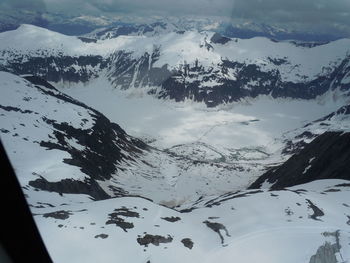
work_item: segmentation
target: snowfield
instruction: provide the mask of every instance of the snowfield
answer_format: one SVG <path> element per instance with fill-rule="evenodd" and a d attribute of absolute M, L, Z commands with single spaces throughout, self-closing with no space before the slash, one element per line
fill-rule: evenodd
<path fill-rule="evenodd" d="M 330 92 L 313 100 L 274 99 L 268 96 L 262 96 L 255 99 L 243 100 L 239 102 L 218 106 L 214 108 L 209 108 L 203 103 L 194 102 L 190 100 L 175 103 L 171 101 L 157 99 L 145 94 L 141 89 L 133 89 L 122 91 L 116 89 L 102 77 L 85 84 L 80 83 L 67 85 L 63 83 L 56 85 L 61 91 L 101 111 L 111 120 L 119 124 L 132 135 L 144 139 L 153 146 L 163 149 L 170 149 L 175 146 L 197 143 L 209 145 L 226 154 L 237 149 L 263 147 L 268 154 L 276 150 L 282 145 L 275 142 L 282 134 L 301 127 L 308 123 L 325 116 L 336 110 L 348 102 L 347 98 L 336 96 L 336 92 Z"/>
<path fill-rule="evenodd" d="M 153 203 L 144 199 L 127 197 L 81 204 L 34 210 L 36 214 L 35 219 L 54 262 L 117 262 L 121 261 L 134 262 L 209 262 L 232 262 L 233 258 L 237 262 L 261 262 L 278 263 L 282 260 L 288 263 L 303 262 L 308 263 L 313 255 L 317 253 L 320 247 L 328 243 L 337 249 L 325 251 L 338 260 L 333 262 L 347 262 L 350 258 L 350 232 L 349 223 L 350 205 L 347 200 L 350 200 L 349 181 L 339 180 L 323 180 L 280 191 L 251 191 L 228 194 L 213 200 L 208 197 L 197 204 L 197 209 L 182 213 Z"/>

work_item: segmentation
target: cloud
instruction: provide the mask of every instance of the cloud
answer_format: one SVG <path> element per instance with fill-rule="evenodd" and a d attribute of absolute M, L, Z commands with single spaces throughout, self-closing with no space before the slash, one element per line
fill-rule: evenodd
<path fill-rule="evenodd" d="M 55 12 L 72 15 L 79 15 L 83 14 L 96 15 L 136 15 L 143 16 L 155 15 L 166 16 L 184 16 L 189 15 L 216 16 L 235 19 L 242 19 L 270 24 L 297 24 L 301 27 L 309 27 L 332 30 L 334 28 L 341 29 L 350 32 L 350 0 L 174 0 L 66 0 L 0 0 L 0 8 L 27 9 L 31 10 Z"/>
<path fill-rule="evenodd" d="M 236 0 L 232 15 L 234 17 L 238 17 L 250 19 L 255 19 L 267 21 L 283 22 L 314 23 L 322 23 L 326 22 L 331 23 L 344 23 L 350 25 L 350 0 L 295 0 L 291 1 L 283 0 Z"/>
<path fill-rule="evenodd" d="M 0 9 L 3 11 L 7 11 L 24 10 L 29 11 L 42 12 L 46 10 L 45 6 L 46 6 L 43 0 L 24 0 L 26 1 L 20 0 L 1 0 L 0 3 Z"/>
<path fill-rule="evenodd" d="M 248 0 L 151 0 L 44 0 L 48 8 L 57 9 L 70 13 L 75 12 L 77 13 L 82 12 L 95 13 L 99 12 L 108 13 L 150 14 L 177 15 L 190 15 L 219 16 L 254 20 L 258 22 L 280 23 L 331 24 L 350 26 L 350 0 Z M 26 0 L 29 2 L 37 2 L 33 0 Z M 19 2 L 22 0 L 17 0 L 14 2 Z"/>
<path fill-rule="evenodd" d="M 191 14 L 200 15 L 230 16 L 233 5 L 233 0 L 152 0 L 44 0 L 47 6 L 48 10 L 57 11 L 64 11 L 70 13 L 81 13 L 85 12 L 90 13 L 98 12 L 123 14 L 127 13 L 132 14 L 179 15 L 187 15 Z"/>

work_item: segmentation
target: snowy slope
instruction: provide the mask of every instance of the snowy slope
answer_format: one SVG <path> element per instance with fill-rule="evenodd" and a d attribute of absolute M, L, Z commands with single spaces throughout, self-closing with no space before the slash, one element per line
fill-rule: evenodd
<path fill-rule="evenodd" d="M 237 190 L 247 187 L 261 172 L 264 165 L 253 160 L 249 162 L 223 162 L 214 158 L 204 158 L 187 153 L 179 154 L 173 151 L 164 152 L 148 146 L 141 141 L 129 136 L 116 124 L 112 123 L 102 114 L 62 93 L 46 82 L 37 78 L 27 76 L 35 85 L 22 78 L 1 71 L 1 138 L 17 171 L 21 184 L 24 188 L 32 205 L 41 206 L 47 194 L 47 205 L 65 203 L 64 199 L 72 194 L 85 194 L 84 200 L 89 200 L 88 196 L 98 200 L 116 196 L 140 195 L 171 207 L 187 202 L 192 203 L 201 196 L 220 194 L 233 190 Z"/>
<path fill-rule="evenodd" d="M 115 50 L 119 46 L 111 46 L 113 42 L 109 41 L 94 43 L 88 43 L 81 41 L 78 37 L 72 36 L 68 36 L 42 28 L 24 24 L 14 31 L 9 31 L 1 33 L 1 49 L 16 52 L 26 52 L 27 55 L 38 55 L 41 53 L 34 53 L 46 50 L 49 55 L 59 55 L 62 51 L 64 55 L 88 55 L 86 54 L 95 55 L 104 55 Z M 115 45 L 118 42 L 114 42 Z"/>
<path fill-rule="evenodd" d="M 282 139 L 285 145 L 286 145 L 283 150 L 283 154 L 289 155 L 300 151 L 306 144 L 311 142 L 315 138 L 320 135 L 326 132 L 350 132 L 350 105 L 345 105 L 323 117 L 307 123 L 301 127 L 294 129 L 283 134 Z"/>
<path fill-rule="evenodd" d="M 31 191 L 38 189 L 63 194 L 84 194 L 96 199 L 107 199 L 110 195 L 103 190 L 98 182 L 108 180 L 118 171 L 117 164 L 132 162 L 136 160 L 148 147 L 140 141 L 129 136 L 117 125 L 112 123 L 100 113 L 66 95 L 61 93 L 52 86 L 44 81 L 34 77 L 27 77 L 30 81 L 1 71 L 1 98 L 0 102 L 1 118 L 1 138 L 15 167 L 21 184 L 26 190 Z M 116 195 L 121 189 L 115 188 Z"/>
<path fill-rule="evenodd" d="M 327 262 L 347 262 L 350 258 L 349 204 L 350 194 L 348 181 L 336 180 L 323 180 L 280 191 L 253 191 L 232 193 L 213 199 L 198 200 L 197 209 L 180 212 L 157 205 L 147 200 L 138 198 L 120 198 L 97 202 L 36 210 L 35 219 L 54 262 L 117 262 L 121 261 L 134 262 L 230 262 L 234 259 L 239 262 L 258 262 L 280 263 L 282 258 L 285 263 L 310 263 L 312 257 L 320 257 Z"/>

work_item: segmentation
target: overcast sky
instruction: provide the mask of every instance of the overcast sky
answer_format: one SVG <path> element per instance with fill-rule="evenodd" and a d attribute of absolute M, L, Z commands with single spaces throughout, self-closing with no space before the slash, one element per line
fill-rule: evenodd
<path fill-rule="evenodd" d="M 60 12 L 68 14 L 88 14 L 92 15 L 99 14 L 115 14 L 154 15 L 192 15 L 217 16 L 249 19 L 257 22 L 278 23 L 288 24 L 289 23 L 296 23 L 323 27 L 324 26 L 342 28 L 350 28 L 350 0 L 0 0 L 0 8 L 31 9 L 41 11 L 49 11 Z"/>

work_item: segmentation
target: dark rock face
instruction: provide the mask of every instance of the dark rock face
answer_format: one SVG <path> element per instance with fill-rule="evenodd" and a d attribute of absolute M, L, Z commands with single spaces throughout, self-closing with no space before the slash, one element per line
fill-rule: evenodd
<path fill-rule="evenodd" d="M 294 155 L 282 165 L 267 172 L 251 185 L 250 188 L 259 188 L 266 179 L 269 183 L 273 183 L 271 189 L 276 190 L 321 179 L 341 179 L 350 180 L 350 133 L 334 132 L 326 132 L 318 137 L 308 144 L 298 153 Z"/>
<path fill-rule="evenodd" d="M 22 110 L 19 108 L 10 106 L 6 106 L 0 105 L 0 109 L 2 109 L 9 112 L 12 111 L 19 112 L 25 114 L 27 113 L 30 114 L 35 112 L 28 110 Z M 36 114 L 38 114 L 37 112 Z"/>
<path fill-rule="evenodd" d="M 63 220 L 68 219 L 70 215 L 72 215 L 71 211 L 68 211 L 63 210 L 59 211 L 48 213 L 43 214 L 43 217 L 47 218 L 50 217 L 57 219 Z"/>
<path fill-rule="evenodd" d="M 338 262 L 335 254 L 338 252 L 336 245 L 337 244 L 332 244 L 328 242 L 326 242 L 326 243 L 318 248 L 316 254 L 312 256 L 309 262 L 312 263 L 336 263 Z"/>
<path fill-rule="evenodd" d="M 112 174 L 117 172 L 115 165 L 124 158 L 130 158 L 121 153 L 122 149 L 129 153 L 141 153 L 142 150 L 147 148 L 146 144 L 139 140 L 130 137 L 121 129 L 119 125 L 112 123 L 103 115 L 97 111 L 75 100 L 68 96 L 57 91 L 56 92 L 50 91 L 55 88 L 48 83 L 36 77 L 31 77 L 27 79 L 37 85 L 42 85 L 36 87 L 41 90 L 44 94 L 52 96 L 56 98 L 82 107 L 93 112 L 91 116 L 95 121 L 94 126 L 89 130 L 78 129 L 71 126 L 65 122 L 61 123 L 45 118 L 43 120 L 54 128 L 53 135 L 57 142 L 49 141 L 41 141 L 40 145 L 48 149 L 57 149 L 69 152 L 72 158 L 63 160 L 68 164 L 77 166 L 81 168 L 82 172 L 88 175 L 93 179 L 102 180 L 110 179 Z M 70 147 L 64 138 L 74 139 L 80 144 L 86 147 L 83 151 Z"/>
<path fill-rule="evenodd" d="M 182 101 L 187 98 L 206 103 L 208 107 L 216 106 L 220 104 L 233 102 L 248 97 L 254 98 L 260 95 L 266 95 L 270 94 L 274 98 L 289 98 L 312 99 L 324 93 L 331 88 L 339 87 L 343 90 L 349 90 L 349 86 L 341 84 L 341 80 L 350 69 L 348 62 L 349 57 L 327 77 L 319 77 L 306 83 L 282 82 L 279 70 L 272 70 L 268 72 L 263 72 L 256 64 L 245 64 L 224 60 L 217 68 L 206 70 L 197 63 L 194 65 L 184 65 L 182 70 L 172 71 L 172 75 L 166 81 L 162 83 L 162 88 L 159 94 L 159 98 L 168 98 L 177 101 Z M 209 87 L 201 86 L 201 82 L 193 79 L 195 75 L 203 76 L 203 80 L 215 80 L 217 84 Z M 228 79 L 224 75 L 230 69 L 239 69 L 235 80 Z M 271 61 L 278 65 L 284 61 Z M 220 73 L 224 76 L 218 77 Z"/>
<path fill-rule="evenodd" d="M 324 214 L 323 211 L 312 202 L 308 199 L 305 200 L 309 203 L 308 204 L 309 208 L 312 209 L 313 213 L 314 214 L 310 215 L 310 218 L 316 220 L 322 220 L 317 217 L 321 217 L 325 215 Z"/>
<path fill-rule="evenodd" d="M 122 217 L 134 217 L 139 218 L 139 214 L 124 207 L 123 208 L 117 209 L 115 209 L 113 213 L 109 214 L 109 219 L 106 223 L 106 225 L 110 224 L 114 224 L 119 227 L 123 229 L 126 233 L 128 228 L 129 229 L 134 228 L 134 224 L 132 222 L 128 222 Z"/>
<path fill-rule="evenodd" d="M 200 60 L 192 64 L 185 63 L 176 68 L 169 68 L 167 64 L 160 66 L 155 66 L 155 62 L 160 58 L 161 47 L 155 46 L 150 54 L 146 52 L 139 58 L 132 57 L 132 53 L 125 51 L 118 51 L 106 58 L 99 56 L 86 56 L 72 57 L 61 54 L 55 55 L 45 55 L 45 51 L 40 55 L 34 56 L 13 54 L 9 51 L 2 51 L 2 55 L 11 56 L 6 65 L 0 65 L 0 69 L 17 74 L 31 74 L 43 77 L 49 81 L 57 82 L 61 81 L 80 82 L 86 82 L 98 76 L 102 70 L 107 69 L 109 79 L 117 88 L 126 89 L 133 87 L 155 87 L 146 91 L 161 99 L 165 98 L 177 101 L 183 101 L 187 99 L 206 103 L 210 108 L 223 103 L 228 103 L 249 97 L 254 98 L 260 95 L 270 95 L 274 98 L 286 98 L 313 99 L 329 90 L 339 89 L 345 93 L 349 94 L 350 86 L 342 81 L 350 71 L 350 56 L 346 57 L 339 66 L 326 75 L 311 80 L 300 82 L 283 81 L 279 67 L 290 62 L 285 58 L 266 58 L 273 67 L 270 71 L 262 71 L 259 65 L 242 63 L 223 59 L 220 63 L 209 68 L 202 67 Z M 215 33 L 212 38 L 211 43 L 225 44 L 232 40 Z M 235 79 L 229 77 L 229 71 L 237 72 Z M 206 42 L 206 48 L 210 50 L 214 47 Z M 206 82 L 211 82 L 210 86 L 202 85 Z M 85 39 L 81 41 L 91 41 Z"/>
<path fill-rule="evenodd" d="M 207 227 L 211 229 L 219 235 L 221 242 L 221 244 L 224 244 L 224 238 L 220 231 L 224 231 L 227 237 L 231 237 L 228 231 L 224 225 L 220 223 L 215 222 L 211 222 L 206 220 L 206 221 L 203 222 Z"/>
<path fill-rule="evenodd" d="M 139 213 L 132 211 L 125 207 L 123 207 L 121 208 L 113 210 L 115 211 L 114 215 L 116 216 L 133 217 L 139 218 Z"/>
<path fill-rule="evenodd" d="M 286 146 L 285 147 L 282 151 L 282 154 L 287 155 L 292 154 L 296 154 L 300 152 L 307 144 L 304 140 L 301 140 L 295 143 L 294 143 L 290 140 L 286 142 Z M 308 138 L 312 137 L 314 138 L 318 136 L 313 134 L 309 137 L 308 135 L 303 138 Z"/>
<path fill-rule="evenodd" d="M 47 51 L 42 50 L 42 54 L 37 54 L 37 56 L 21 55 L 20 56 L 13 54 L 12 56 L 10 51 L 2 51 L 0 54 L 5 55 L 9 55 L 13 58 L 8 61 L 6 67 L 0 65 L 0 70 L 7 71 L 19 75 L 29 74 L 45 78 L 45 80 L 55 82 L 65 81 L 76 82 L 86 82 L 92 78 L 97 77 L 99 72 L 104 69 L 109 65 L 109 61 L 99 56 L 81 56 L 75 57 L 59 54 L 55 56 L 46 54 Z"/>
<path fill-rule="evenodd" d="M 311 257 L 309 263 L 336 263 L 338 262 L 336 254 L 340 252 L 340 248 L 341 248 L 339 241 L 340 235 L 339 231 L 334 231 L 336 232 L 326 232 L 322 234 L 325 236 L 333 236 L 335 240 L 335 243 L 326 242 L 321 246 L 318 248 L 316 254 Z"/>
<path fill-rule="evenodd" d="M 29 182 L 29 185 L 37 189 L 52 192 L 56 192 L 60 194 L 85 194 L 91 196 L 92 199 L 97 200 L 101 200 L 110 198 L 110 196 L 100 187 L 96 181 L 91 179 L 87 179 L 84 181 L 78 181 L 71 179 L 64 179 L 58 182 L 49 182 L 44 178 L 40 178 Z"/>
<path fill-rule="evenodd" d="M 159 246 L 160 243 L 168 243 L 172 242 L 173 238 L 169 235 L 166 237 L 158 235 L 154 235 L 146 234 L 142 237 L 137 238 L 137 242 L 142 246 L 148 247 L 149 244 L 152 244 L 156 246 Z"/>
<path fill-rule="evenodd" d="M 223 36 L 218 33 L 215 33 L 210 40 L 211 40 L 212 43 L 221 44 L 225 44 L 229 42 L 230 40 L 231 42 L 231 39 Z"/>
<path fill-rule="evenodd" d="M 192 249 L 194 244 L 193 241 L 189 238 L 185 238 L 181 240 L 181 241 L 185 247 L 190 248 L 188 249 Z"/>
<path fill-rule="evenodd" d="M 173 75 L 173 72 L 167 69 L 166 65 L 160 68 L 152 66 L 158 59 L 160 55 L 160 50 L 156 46 L 151 54 L 146 53 L 138 59 L 133 58 L 131 54 L 123 51 L 119 51 L 112 55 L 111 60 L 113 61 L 111 66 L 111 70 L 109 76 L 112 80 L 112 83 L 122 89 L 128 89 L 131 85 L 131 83 L 134 87 L 153 86 L 158 87 L 162 85 L 165 81 Z"/>
<path fill-rule="evenodd" d="M 71 126 L 67 123 L 57 123 L 53 120 L 46 119 L 45 121 L 50 124 L 55 128 L 53 134 L 58 142 L 46 141 L 41 141 L 39 145 L 48 149 L 48 150 L 55 149 L 63 150 L 71 154 L 71 159 L 64 159 L 64 162 L 68 164 L 80 167 L 82 172 L 88 175 L 93 179 L 102 180 L 110 179 L 112 174 L 116 172 L 115 164 L 124 158 L 127 158 L 121 152 L 123 146 L 127 148 L 125 133 L 116 124 L 112 124 L 104 118 L 96 118 L 96 122 L 92 130 L 77 129 Z M 86 146 L 85 150 L 74 149 L 76 148 L 69 147 L 69 145 L 64 138 L 75 138 L 79 144 Z M 130 148 L 130 151 L 137 151 L 137 149 Z M 92 151 L 88 149 L 95 149 Z M 123 142 L 126 145 L 122 145 Z"/>
<path fill-rule="evenodd" d="M 170 222 L 176 222 L 182 219 L 179 217 L 163 217 L 162 219 L 167 221 Z"/>
<path fill-rule="evenodd" d="M 106 234 L 98 234 L 100 235 L 96 235 L 95 238 L 99 238 L 104 239 L 108 238 L 108 235 Z"/>
<path fill-rule="evenodd" d="M 204 204 L 206 208 L 207 207 L 217 206 L 221 205 L 221 203 L 232 199 L 246 197 L 252 194 L 255 194 L 263 192 L 262 190 L 255 190 L 253 191 L 249 191 L 243 192 L 243 193 L 239 191 L 231 193 L 227 193 L 218 197 L 208 201 Z"/>
<path fill-rule="evenodd" d="M 89 43 L 96 43 L 97 41 L 98 40 L 90 38 L 82 37 L 78 37 L 82 42 Z"/>
<path fill-rule="evenodd" d="M 282 154 L 289 155 L 298 153 L 307 145 L 307 141 L 309 141 L 316 138 L 319 134 L 314 131 L 321 129 L 325 130 L 329 127 L 334 125 L 334 121 L 337 126 L 339 122 L 343 123 L 347 122 L 350 118 L 350 105 L 344 105 L 337 110 L 326 116 L 316 120 L 308 123 L 302 128 L 305 131 L 291 139 L 286 140 L 284 149 L 282 150 Z"/>
<path fill-rule="evenodd" d="M 162 83 L 162 88 L 159 94 L 159 98 L 168 98 L 177 101 L 182 101 L 187 98 L 200 102 L 204 102 L 211 107 L 224 103 L 233 102 L 245 97 L 255 97 L 262 94 L 268 94 L 272 92 L 273 88 L 279 85 L 279 72 L 275 71 L 267 72 L 261 72 L 257 66 L 252 64 L 248 65 L 236 62 L 232 62 L 224 59 L 218 67 L 207 70 L 202 67 L 199 62 L 194 65 L 184 65 L 183 68 L 172 72 L 172 76 Z M 230 69 L 239 69 L 239 73 L 236 77 L 236 80 L 232 80 L 224 76 Z M 201 76 L 204 81 L 213 81 L 217 83 L 213 86 L 202 86 L 202 81 L 194 80 L 195 76 Z M 260 82 L 255 88 L 249 84 L 252 81 Z"/>

